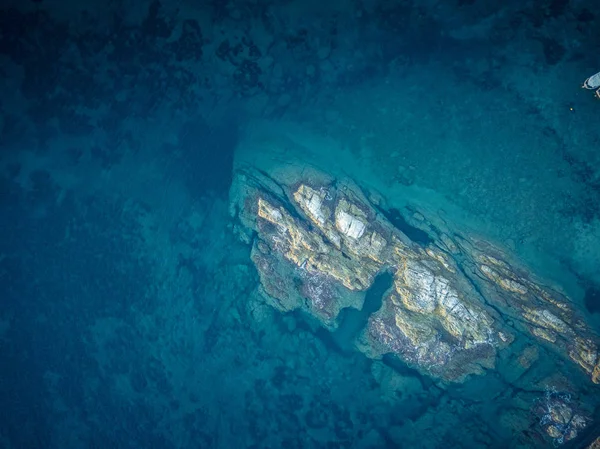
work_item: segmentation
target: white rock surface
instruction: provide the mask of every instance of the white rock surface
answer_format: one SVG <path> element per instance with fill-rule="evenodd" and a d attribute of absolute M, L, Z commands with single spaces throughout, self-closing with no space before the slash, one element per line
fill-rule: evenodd
<path fill-rule="evenodd" d="M 364 222 L 342 210 L 338 209 L 336 212 L 336 226 L 339 231 L 347 236 L 355 239 L 359 239 L 364 233 L 366 226 Z"/>

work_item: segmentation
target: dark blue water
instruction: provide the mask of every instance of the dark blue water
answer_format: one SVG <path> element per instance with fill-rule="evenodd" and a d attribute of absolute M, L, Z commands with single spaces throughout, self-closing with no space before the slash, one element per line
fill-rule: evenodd
<path fill-rule="evenodd" d="M 410 225 L 402 215 L 398 209 L 392 208 L 387 211 L 380 208 L 379 210 L 391 224 L 403 233 L 411 240 L 424 246 L 427 246 L 431 241 L 429 235 L 424 231 L 415 227 Z"/>
<path fill-rule="evenodd" d="M 518 252 L 532 247 L 577 279 L 572 302 L 596 330 L 600 322 L 600 208 L 599 102 L 580 84 L 600 69 L 600 8 L 592 1 L 502 2 L 461 0 L 436 3 L 415 0 L 358 2 L 182 1 L 68 3 L 37 1 L 3 1 L 0 11 L 0 448 L 464 448 L 547 447 L 553 443 L 532 413 L 549 380 L 581 386 L 579 401 L 595 420 L 570 447 L 584 447 L 598 435 L 597 388 L 581 376 L 565 380 L 541 363 L 524 392 L 505 382 L 492 370 L 463 385 L 447 386 L 390 355 L 376 362 L 354 350 L 354 341 L 392 283 L 390 274 L 382 274 L 367 293 L 363 310 L 343 310 L 338 330 L 331 333 L 299 313 L 284 314 L 256 300 L 258 276 L 250 257 L 250 246 L 230 213 L 229 198 L 237 152 L 255 128 L 266 134 L 261 143 L 273 165 L 287 166 L 286 154 L 301 152 L 294 139 L 268 136 L 293 127 L 296 140 L 317 153 L 334 150 L 319 148 L 315 134 L 338 142 L 340 150 L 329 158 L 342 166 L 365 167 L 364 183 L 370 175 L 388 186 L 417 186 L 443 197 L 477 221 L 474 231 L 492 237 Z M 426 247 L 431 239 L 392 208 L 384 215 L 412 240 Z M 448 210 L 431 200 L 432 209 L 446 219 Z M 511 352 L 498 365 L 518 358 Z"/>
<path fill-rule="evenodd" d="M 376 277 L 372 285 L 366 292 L 363 306 L 360 310 L 349 308 L 342 310 L 338 318 L 339 326 L 331 335 L 332 340 L 339 350 L 349 352 L 354 350 L 354 343 L 359 334 L 367 324 L 369 317 L 381 308 L 383 296 L 391 289 L 393 279 L 391 273 L 382 273 Z"/>

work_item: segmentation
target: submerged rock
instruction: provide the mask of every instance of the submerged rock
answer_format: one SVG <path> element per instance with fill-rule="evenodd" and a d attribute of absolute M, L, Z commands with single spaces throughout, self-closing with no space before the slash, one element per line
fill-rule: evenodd
<path fill-rule="evenodd" d="M 546 391 L 544 397 L 537 401 L 532 412 L 539 418 L 539 423 L 549 438 L 551 438 L 556 446 L 570 441 L 576 438 L 583 429 L 585 429 L 591 420 L 587 413 L 577 407 L 569 393 L 563 393 L 551 388 Z"/>
<path fill-rule="evenodd" d="M 529 272 L 510 264 L 508 255 L 484 240 L 441 232 L 425 240 L 414 241 L 388 221 L 352 181 L 336 179 L 314 170 L 290 168 L 274 177 L 249 167 L 239 171 L 231 191 L 232 211 L 245 229 L 241 234 L 252 241 L 252 258 L 260 276 L 261 291 L 267 302 L 283 312 L 301 309 L 317 319 L 331 331 L 339 326 L 340 311 L 347 307 L 362 309 L 365 293 L 380 272 L 393 273 L 393 285 L 384 295 L 381 308 L 372 314 L 355 345 L 369 357 L 377 359 L 386 354 L 393 354 L 423 373 L 446 381 L 461 382 L 471 375 L 477 375 L 494 368 L 500 353 L 511 345 L 516 338 L 530 340 L 527 355 L 520 363 L 531 364 L 537 359 L 537 346 L 543 345 L 577 364 L 597 383 L 600 375 L 597 337 L 572 309 L 567 298 L 555 290 L 545 287 Z M 419 212 L 419 222 L 427 227 L 428 216 Z"/>

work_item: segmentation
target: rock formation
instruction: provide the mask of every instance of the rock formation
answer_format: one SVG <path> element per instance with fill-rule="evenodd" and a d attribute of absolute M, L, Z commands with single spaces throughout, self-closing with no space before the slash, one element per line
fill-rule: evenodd
<path fill-rule="evenodd" d="M 251 257 L 258 271 L 263 296 L 271 305 L 284 312 L 302 309 L 332 330 L 339 326 L 339 312 L 346 307 L 362 309 L 365 292 L 380 272 L 394 273 L 393 285 L 384 296 L 380 309 L 371 315 L 356 343 L 357 348 L 373 359 L 391 353 L 427 375 L 447 381 L 462 382 L 469 376 L 494 368 L 498 353 L 511 345 L 515 338 L 531 338 L 580 366 L 595 383 L 600 382 L 600 369 L 596 336 L 572 309 L 567 298 L 557 291 L 542 285 L 526 269 L 511 266 L 507 255 L 489 243 L 479 239 L 437 233 L 426 246 L 413 241 L 391 224 L 365 196 L 359 187 L 349 181 L 334 179 L 315 171 L 309 173 L 289 171 L 277 182 L 264 173 L 249 168 L 239 172 L 232 190 L 232 210 L 239 220 L 238 232 L 252 245 Z"/>

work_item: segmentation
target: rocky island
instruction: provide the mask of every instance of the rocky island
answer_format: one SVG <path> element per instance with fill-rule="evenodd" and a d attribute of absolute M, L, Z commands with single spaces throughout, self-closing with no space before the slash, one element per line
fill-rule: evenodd
<path fill-rule="evenodd" d="M 231 213 L 236 219 L 236 230 L 241 238 L 252 246 L 251 257 L 260 278 L 259 292 L 264 301 L 281 312 L 303 311 L 306 317 L 333 333 L 341 333 L 352 340 L 348 344 L 372 359 L 392 356 L 443 386 L 463 383 L 476 376 L 494 372 L 516 388 L 524 387 L 523 373 L 538 361 L 542 353 L 552 367 L 546 374 L 561 370 L 567 377 L 587 380 L 574 380 L 571 385 L 600 383 L 600 362 L 598 352 L 598 338 L 563 293 L 540 280 L 525 267 L 515 262 L 507 251 L 479 237 L 441 228 L 422 212 L 416 210 L 409 216 L 399 216 L 398 211 L 389 209 L 381 195 L 364 189 L 352 180 L 334 177 L 316 168 L 289 166 L 267 172 L 249 165 L 238 168 L 231 192 Z M 537 405 L 540 420 L 548 436 L 555 440 L 566 441 L 573 439 L 589 420 L 585 411 L 575 412 L 574 405 L 547 393 L 545 406 Z M 387 274 L 391 280 L 377 305 L 354 332 L 345 332 L 344 310 L 366 310 L 365 296 L 378 277 Z M 579 417 L 574 421 L 565 418 L 564 414 Z"/>

